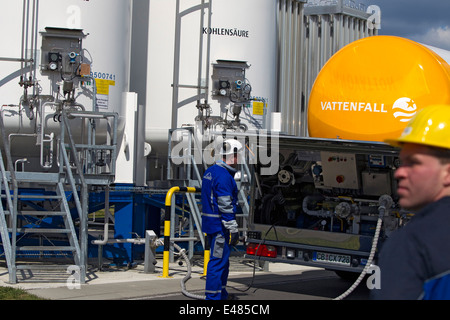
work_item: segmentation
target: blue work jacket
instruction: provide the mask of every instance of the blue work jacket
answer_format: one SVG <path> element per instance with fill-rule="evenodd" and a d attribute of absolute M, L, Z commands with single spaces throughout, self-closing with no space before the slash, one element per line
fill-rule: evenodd
<path fill-rule="evenodd" d="M 224 162 L 220 161 L 206 170 L 203 176 L 202 183 L 202 191 L 201 195 L 202 205 L 202 230 L 204 233 L 211 234 L 216 233 L 221 231 L 225 231 L 222 221 L 227 222 L 234 220 L 238 205 L 238 191 L 234 176 L 236 170 L 229 166 Z"/>
<path fill-rule="evenodd" d="M 445 197 L 428 205 L 416 214 L 406 226 L 396 231 L 386 242 L 382 247 L 378 264 L 381 272 L 381 289 L 372 291 L 372 298 L 377 299 L 394 299 L 398 300 L 415 299 L 450 299 L 450 255 L 449 251 L 450 237 L 450 197 Z"/>

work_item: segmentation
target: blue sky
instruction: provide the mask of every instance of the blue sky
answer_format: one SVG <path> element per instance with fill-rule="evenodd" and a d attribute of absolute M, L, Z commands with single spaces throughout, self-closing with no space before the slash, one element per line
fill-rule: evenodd
<path fill-rule="evenodd" d="M 381 28 L 378 33 L 381 35 L 394 35 L 403 37 L 426 44 L 448 50 L 450 50 L 450 0 L 354 0 L 355 3 L 362 3 L 368 5 L 378 5 L 381 10 Z"/>

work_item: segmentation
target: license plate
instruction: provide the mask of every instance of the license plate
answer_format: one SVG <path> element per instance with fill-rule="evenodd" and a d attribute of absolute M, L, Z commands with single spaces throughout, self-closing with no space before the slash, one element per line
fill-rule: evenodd
<path fill-rule="evenodd" d="M 313 261 L 320 262 L 322 262 L 336 264 L 349 266 L 351 261 L 351 257 L 347 255 L 344 255 L 332 253 L 318 252 L 314 252 L 313 255 Z"/>

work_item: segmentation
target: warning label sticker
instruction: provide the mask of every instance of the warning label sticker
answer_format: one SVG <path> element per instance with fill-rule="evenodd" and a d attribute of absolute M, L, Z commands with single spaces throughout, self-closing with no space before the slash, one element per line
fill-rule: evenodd
<path fill-rule="evenodd" d="M 109 95 L 109 90 L 110 86 L 115 86 L 115 81 L 113 80 L 100 79 L 96 79 L 97 94 L 104 95 Z"/>

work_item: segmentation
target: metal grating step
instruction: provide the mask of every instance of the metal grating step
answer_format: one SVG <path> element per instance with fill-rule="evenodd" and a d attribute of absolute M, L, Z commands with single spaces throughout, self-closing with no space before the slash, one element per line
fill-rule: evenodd
<path fill-rule="evenodd" d="M 65 265 L 51 264 L 53 265 L 47 264 L 33 264 L 21 265 L 20 264 L 16 265 L 16 267 L 17 270 L 66 270 L 70 267 L 73 267 L 73 265 Z"/>
<path fill-rule="evenodd" d="M 33 195 L 19 194 L 18 197 L 18 199 L 25 200 L 53 200 L 51 199 L 57 200 L 62 199 L 62 196 L 58 195 Z"/>
<path fill-rule="evenodd" d="M 26 215 L 33 216 L 65 216 L 66 214 L 66 212 L 62 211 L 20 211 L 19 210 L 18 215 L 28 216 Z"/>
<path fill-rule="evenodd" d="M 46 228 L 17 228 L 17 232 L 19 233 L 23 233 L 27 234 L 32 233 L 47 234 L 64 233 L 68 233 L 72 231 L 69 229 Z M 10 232 L 12 232 L 11 228 L 7 230 Z"/>
<path fill-rule="evenodd" d="M 43 184 L 54 184 L 58 182 L 59 182 L 60 178 L 61 177 L 59 173 L 55 173 L 35 172 L 20 172 L 16 171 L 15 174 L 17 183 L 27 182 Z M 9 172 L 7 172 L 7 175 L 9 175 Z"/>
<path fill-rule="evenodd" d="M 66 212 L 60 211 L 19 211 L 18 214 L 20 216 L 66 216 Z M 10 211 L 6 210 L 4 211 L 5 215 L 10 215 Z"/>
<path fill-rule="evenodd" d="M 22 247 L 17 247 L 17 251 L 71 251 L 71 252 L 76 250 L 76 248 L 72 246 L 20 246 Z"/>

